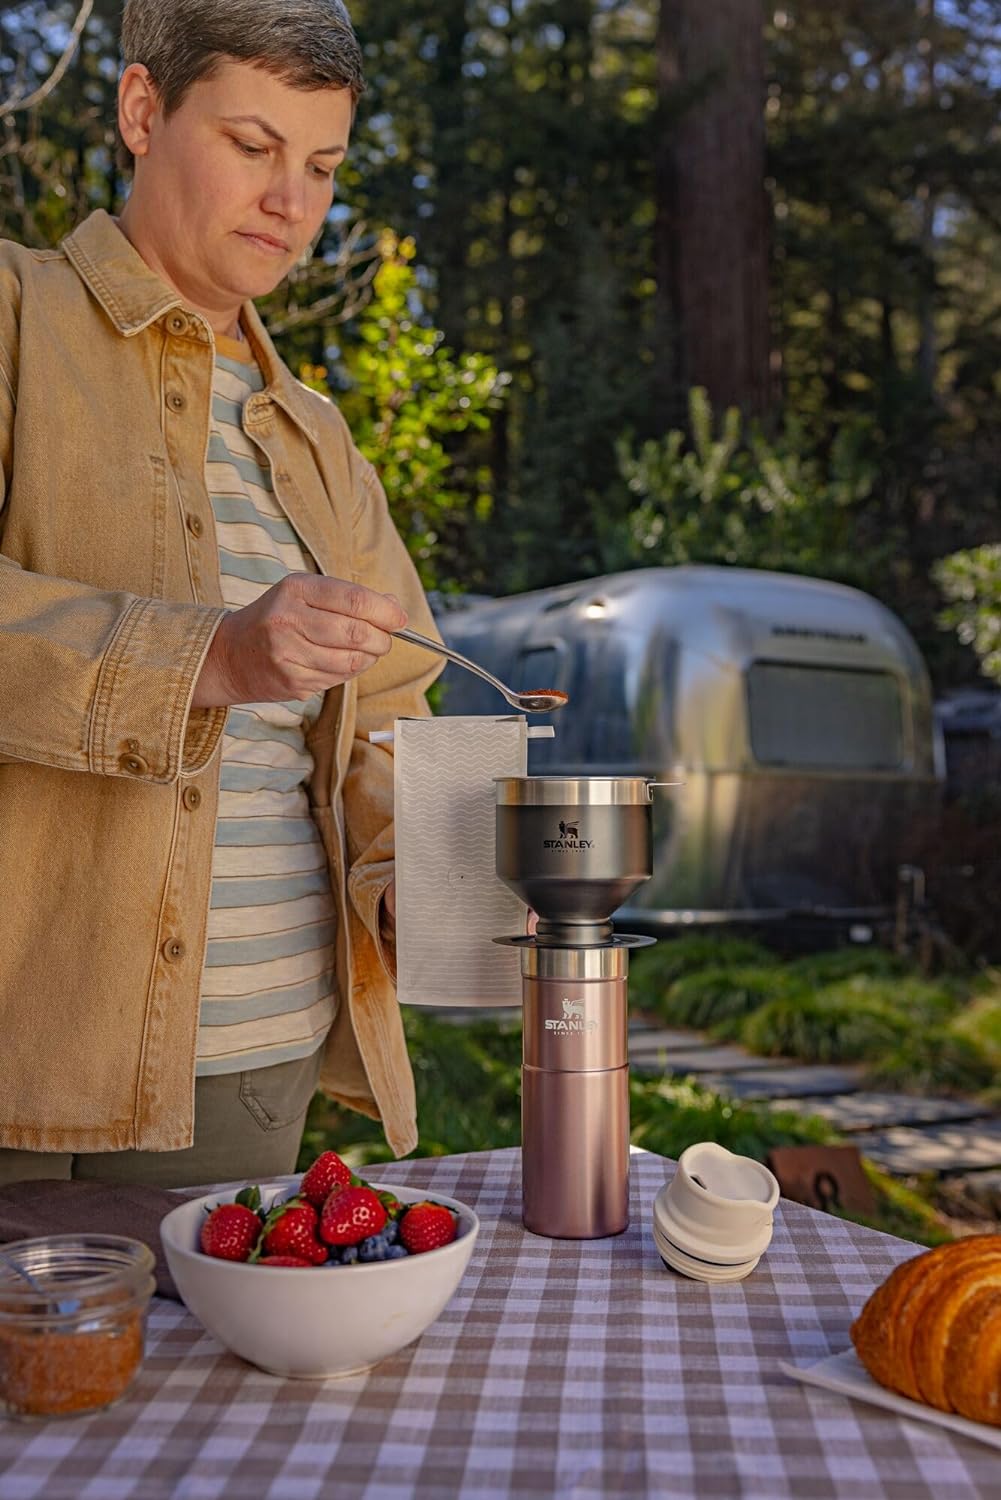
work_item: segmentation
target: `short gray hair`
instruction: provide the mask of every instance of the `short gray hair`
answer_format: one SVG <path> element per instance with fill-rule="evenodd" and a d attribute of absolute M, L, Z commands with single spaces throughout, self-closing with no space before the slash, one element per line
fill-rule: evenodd
<path fill-rule="evenodd" d="M 348 88 L 355 104 L 365 89 L 361 51 L 343 0 L 125 0 L 121 38 L 125 65 L 143 64 L 151 74 L 167 116 L 178 109 L 192 85 L 211 76 L 224 59 L 257 64 L 291 86 L 306 90 Z"/>

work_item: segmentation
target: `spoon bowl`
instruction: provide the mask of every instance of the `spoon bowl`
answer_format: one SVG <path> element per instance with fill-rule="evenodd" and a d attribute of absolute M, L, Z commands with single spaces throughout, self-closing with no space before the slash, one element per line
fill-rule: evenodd
<path fill-rule="evenodd" d="M 567 693 L 553 689 L 541 689 L 518 692 L 509 687 L 479 665 L 443 644 L 406 628 L 391 633 L 397 638 L 443 656 L 455 664 L 473 673 L 494 687 L 511 706 L 525 713 L 543 713 L 553 711 L 564 706 L 568 700 Z"/>

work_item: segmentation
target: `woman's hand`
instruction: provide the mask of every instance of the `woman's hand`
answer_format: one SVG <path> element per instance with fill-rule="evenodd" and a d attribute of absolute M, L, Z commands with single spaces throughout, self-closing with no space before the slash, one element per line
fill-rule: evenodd
<path fill-rule="evenodd" d="M 407 615 L 394 596 L 379 593 L 361 585 L 309 573 L 291 573 L 249 605 L 229 613 L 218 626 L 195 687 L 192 707 L 202 708 L 259 702 L 301 701 L 360 675 L 390 650 L 393 631 L 406 626 Z"/>

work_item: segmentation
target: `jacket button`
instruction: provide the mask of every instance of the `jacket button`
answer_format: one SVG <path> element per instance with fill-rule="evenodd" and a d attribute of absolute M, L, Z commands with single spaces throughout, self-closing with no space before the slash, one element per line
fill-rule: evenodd
<path fill-rule="evenodd" d="M 148 773 L 150 768 L 148 762 L 141 756 L 134 754 L 122 756 L 119 763 L 122 770 L 133 775 L 144 775 Z"/>
<path fill-rule="evenodd" d="M 176 335 L 181 335 L 187 330 L 188 322 L 186 317 L 182 314 L 178 312 L 174 312 L 169 316 L 167 325 L 170 332 Z"/>
<path fill-rule="evenodd" d="M 192 512 L 187 515 L 187 525 L 189 530 L 194 537 L 199 538 L 203 535 L 204 529 L 204 525 L 200 517 Z"/>
<path fill-rule="evenodd" d="M 195 810 L 201 805 L 202 799 L 202 794 L 199 788 L 192 786 L 187 786 L 182 793 L 182 802 L 184 807 L 188 810 Z"/>
<path fill-rule="evenodd" d="M 184 956 L 186 950 L 183 941 L 177 938 L 171 938 L 164 943 L 161 951 L 165 960 L 171 963 L 178 961 Z"/>
<path fill-rule="evenodd" d="M 167 394 L 166 400 L 168 407 L 175 412 L 180 412 L 184 410 L 187 404 L 184 396 L 179 391 L 173 390 Z"/>

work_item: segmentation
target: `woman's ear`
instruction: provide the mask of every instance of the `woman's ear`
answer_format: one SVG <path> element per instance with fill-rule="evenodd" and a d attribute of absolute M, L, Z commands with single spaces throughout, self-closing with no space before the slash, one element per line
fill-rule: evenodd
<path fill-rule="evenodd" d="M 135 159 L 148 153 L 153 120 L 160 107 L 158 91 L 150 73 L 142 64 L 135 63 L 126 68 L 119 83 L 118 94 L 118 125 L 122 140 Z"/>

